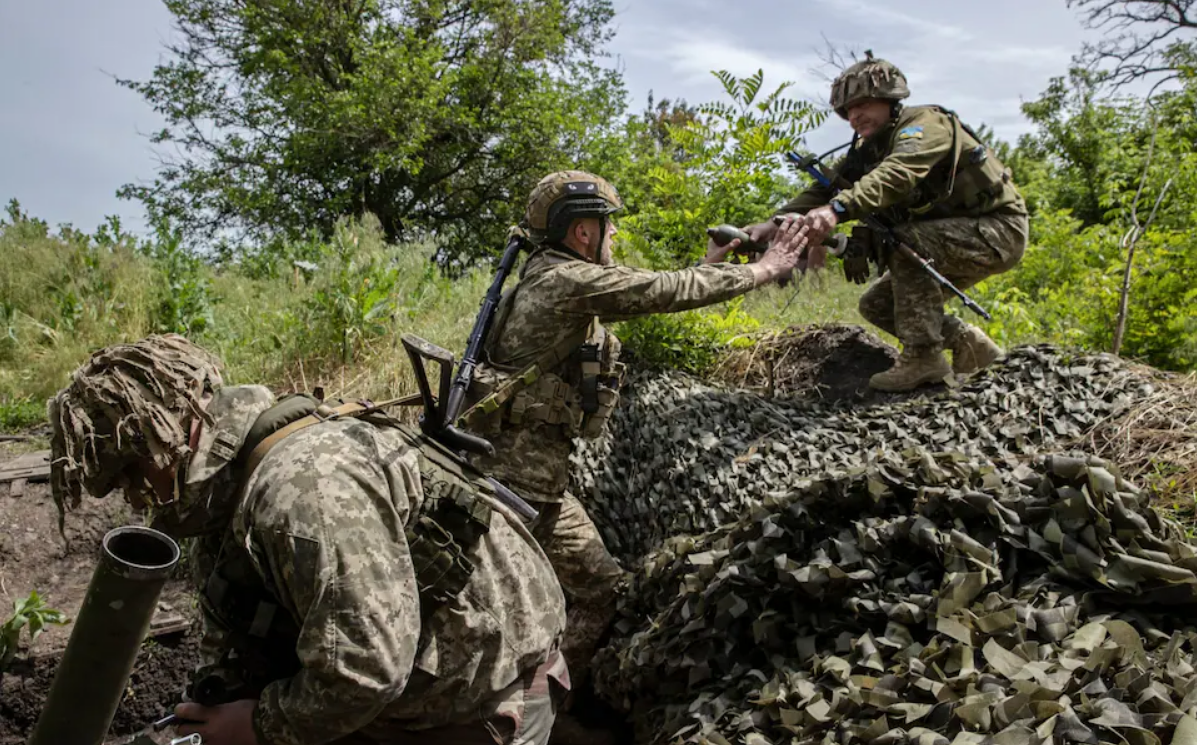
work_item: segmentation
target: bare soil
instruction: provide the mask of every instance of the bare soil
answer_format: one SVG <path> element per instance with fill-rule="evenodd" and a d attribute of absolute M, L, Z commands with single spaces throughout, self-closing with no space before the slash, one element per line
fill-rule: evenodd
<path fill-rule="evenodd" d="M 21 496 L 10 496 L 10 486 L 0 484 L 0 623 L 8 619 L 14 604 L 36 589 L 48 606 L 60 610 L 73 620 L 81 606 L 94 569 L 102 538 L 112 528 L 141 522 L 117 495 L 103 500 L 85 500 L 79 509 L 66 515 L 65 540 L 58 531 L 57 513 L 47 484 L 28 484 Z M 198 658 L 198 634 L 194 623 L 184 631 L 155 637 L 143 645 L 111 729 L 112 743 L 124 741 L 173 709 Z M 60 658 L 73 628 L 71 624 L 50 627 L 30 647 L 27 634 L 22 632 L 20 653 L 12 665 L 0 675 L 0 745 L 15 745 L 26 741 L 44 704 Z M 160 597 L 158 617 L 182 615 L 189 620 L 195 617 L 194 605 L 181 576 L 169 580 Z M 0 451 L 0 461 L 8 456 Z"/>

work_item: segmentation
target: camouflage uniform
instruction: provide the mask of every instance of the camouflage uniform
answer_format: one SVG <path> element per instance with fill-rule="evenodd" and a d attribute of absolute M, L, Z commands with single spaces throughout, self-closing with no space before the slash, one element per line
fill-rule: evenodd
<path fill-rule="evenodd" d="M 848 155 L 833 169 L 832 180 L 840 176 L 852 185 L 834 196 L 831 188 L 814 185 L 777 211 L 804 213 L 836 200 L 841 222 L 876 213 L 889 219 L 901 237 L 933 263 L 937 270 L 961 289 L 1012 268 L 1021 260 L 1028 238 L 1026 203 L 1010 179 L 1009 172 L 953 113 L 937 106 L 902 106 L 895 101 L 908 95 L 904 79 L 890 64 L 870 58 L 843 73 L 833 91 L 833 103 L 843 117 L 851 100 L 873 97 L 893 100 L 896 113 L 884 129 L 865 139 L 856 139 Z M 887 257 L 887 272 L 863 294 L 858 309 L 869 322 L 898 337 L 906 347 L 937 351 L 947 346 L 954 349 L 965 331 L 982 332 L 943 312 L 944 291 L 929 275 L 898 254 Z"/>
<path fill-rule="evenodd" d="M 559 645 L 565 622 L 565 599 L 546 556 L 518 517 L 476 485 L 478 475 L 444 458 L 443 452 L 416 433 L 385 421 L 345 418 L 323 421 L 290 434 L 272 446 L 246 480 L 241 477 L 250 431 L 275 402 L 268 389 L 256 386 L 223 387 L 208 356 L 179 337 L 155 337 L 100 352 L 50 404 L 54 493 L 64 509 L 76 503 L 82 488 L 100 497 L 123 483 L 127 500 L 140 504 L 155 500 L 155 523 L 180 537 L 193 536 L 189 557 L 204 616 L 203 662 L 191 692 L 200 701 L 258 698 L 252 721 L 259 742 L 275 745 L 314 743 L 546 743 L 560 696 L 570 685 Z M 429 532 L 428 521 L 444 518 L 446 501 L 467 510 L 477 524 L 458 566 L 443 564 L 442 533 Z M 131 481 L 150 453 L 173 454 L 160 465 L 179 468 L 173 498 L 158 487 L 147 497 Z M 193 449 L 188 443 L 188 422 L 198 416 L 204 423 Z M 438 522 L 456 541 L 464 530 Z M 449 592 L 441 576 L 461 580 Z"/>
<path fill-rule="evenodd" d="M 692 309 L 734 298 L 754 288 L 754 276 L 747 266 L 724 264 L 701 266 L 678 271 L 660 272 L 592 263 L 552 246 L 535 250 L 523 266 L 518 283 L 501 301 L 486 347 L 485 363 L 479 368 L 468 402 L 475 404 L 497 386 L 555 350 L 563 350 L 554 364 L 520 395 L 488 415 L 476 410 L 466 420 L 469 427 L 492 440 L 497 455 L 476 457 L 476 465 L 538 505 L 541 515 L 531 528 L 546 551 L 567 594 L 572 602 L 567 640 L 571 669 L 580 670 L 588 660 L 589 647 L 607 625 L 624 572 L 607 551 L 599 534 L 577 498 L 567 491 L 573 438 L 597 436 L 617 402 L 620 341 L 597 322 Z M 586 342 L 597 348 L 600 412 L 588 415 L 578 410 L 584 371 L 576 352 Z"/>
<path fill-rule="evenodd" d="M 325 742 L 357 733 L 351 742 L 407 742 L 411 732 L 483 719 L 486 723 L 473 726 L 474 741 L 484 741 L 488 728 L 507 734 L 503 742 L 533 742 L 529 730 L 547 730 L 549 678 L 568 688 L 568 675 L 556 646 L 564 627 L 564 598 L 542 551 L 519 519 L 492 501 L 490 526 L 470 555 L 475 567 L 464 590 L 425 620 L 405 530 L 417 515 L 436 466 L 423 454 L 419 436 L 403 429 L 349 419 L 326 422 L 290 435 L 273 448 L 250 477 L 227 532 L 198 542 L 195 558 L 196 579 L 207 583 L 217 562 L 225 575 L 255 574 L 296 624 L 296 637 L 282 642 L 293 647 L 301 668 L 264 686 L 254 718 L 260 740 L 274 744 Z M 188 477 L 190 488 L 223 487 L 221 473 L 254 419 L 272 400 L 263 387 L 222 388 L 207 409 L 217 420 L 200 445 Z M 208 594 L 204 598 L 209 629 L 204 650 L 222 653 L 228 648 L 222 609 L 209 607 Z M 521 727 L 528 706 L 537 714 Z"/>

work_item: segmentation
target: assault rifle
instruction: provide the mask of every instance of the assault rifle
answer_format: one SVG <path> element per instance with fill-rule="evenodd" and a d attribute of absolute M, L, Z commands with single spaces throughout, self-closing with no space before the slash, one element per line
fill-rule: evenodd
<path fill-rule="evenodd" d="M 402 341 L 412 363 L 424 409 L 419 421 L 422 431 L 461 458 L 463 451 L 491 455 L 496 451 L 487 439 L 461 431 L 456 425 L 500 300 L 503 286 L 525 244 L 524 234 L 517 229 L 511 233 L 494 278 L 482 302 L 461 361 L 453 375 L 454 359 L 450 352 L 417 336 L 404 333 Z M 538 513 L 534 508 L 504 485 L 490 477 L 485 477 L 496 493 L 497 498 L 526 520 L 536 519 Z M 439 365 L 439 384 L 437 394 L 433 394 L 425 364 L 428 360 Z"/>
<path fill-rule="evenodd" d="M 891 225 L 879 215 L 869 215 L 861 219 L 891 250 L 895 250 L 909 260 L 914 262 L 930 275 L 935 281 L 961 299 L 964 305 L 987 320 L 992 320 L 992 316 L 933 267 L 932 262 L 922 257 L 910 246 L 899 238 Z M 817 166 L 825 156 L 809 156 L 803 157 L 793 152 L 787 152 L 786 157 L 794 166 L 808 174 L 824 187 L 832 189 L 833 194 L 838 194 L 844 186 L 851 186 L 839 175 L 835 184 Z"/>

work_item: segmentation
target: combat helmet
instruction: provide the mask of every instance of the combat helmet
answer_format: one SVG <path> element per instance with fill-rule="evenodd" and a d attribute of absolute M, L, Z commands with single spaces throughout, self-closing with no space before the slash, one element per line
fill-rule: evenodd
<path fill-rule="evenodd" d="M 896 66 L 886 60 L 874 58 L 871 50 L 865 50 L 866 59 L 856 63 L 844 70 L 833 82 L 830 103 L 833 108 L 841 118 L 847 119 L 847 109 L 852 103 L 868 98 L 872 98 L 897 102 L 908 97 L 910 93 L 905 76 Z"/>
<path fill-rule="evenodd" d="M 146 461 L 162 471 L 185 472 L 191 451 L 187 422 L 196 418 L 212 423 L 204 407 L 204 399 L 222 386 L 219 360 L 178 334 L 153 335 L 137 342 L 118 344 L 100 350 L 72 374 L 72 383 L 48 402 L 48 415 L 51 425 L 51 491 L 61 513 L 78 505 L 83 491 L 101 498 L 120 486 L 131 503 L 166 505 L 171 501 L 160 499 L 143 479 L 143 468 L 130 468 Z"/>
<path fill-rule="evenodd" d="M 524 226 L 528 231 L 532 242 L 537 244 L 559 242 L 565 237 L 568 226 L 573 219 L 581 217 L 605 217 L 621 209 L 623 204 L 615 188 L 605 179 L 585 171 L 567 170 L 553 173 L 541 179 L 530 195 L 524 219 Z"/>

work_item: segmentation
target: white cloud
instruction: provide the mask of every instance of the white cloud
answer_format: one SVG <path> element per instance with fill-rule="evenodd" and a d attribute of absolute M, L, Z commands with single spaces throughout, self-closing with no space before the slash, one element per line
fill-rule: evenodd
<path fill-rule="evenodd" d="M 784 81 L 794 82 L 792 90 L 802 95 L 809 95 L 821 90 L 826 85 L 809 70 L 819 61 L 811 57 L 797 56 L 786 58 L 771 55 L 700 32 L 678 33 L 661 47 L 659 54 L 675 72 L 683 76 L 683 82 L 693 83 L 712 79 L 711 70 L 725 70 L 739 77 L 751 75 L 759 69 L 765 71 L 766 86 L 770 88 Z"/>
<path fill-rule="evenodd" d="M 962 47 L 961 51 L 970 59 L 999 66 L 1014 65 L 1036 68 L 1046 67 L 1061 70 L 1066 68 L 1073 54 L 1069 50 L 1056 46 L 1037 47 L 1021 46 L 996 46 L 990 47 L 969 45 Z"/>
<path fill-rule="evenodd" d="M 902 26 L 933 37 L 966 41 L 973 39 L 972 35 L 961 27 L 944 22 L 941 18 L 929 19 L 923 18 L 896 10 L 889 6 L 860 0 L 817 0 L 818 2 L 834 7 L 837 16 L 844 17 L 853 23 L 870 27 L 882 26 L 896 36 L 894 25 Z M 903 38 L 902 41 L 909 42 L 909 38 Z"/>

